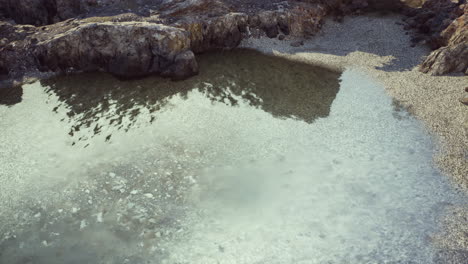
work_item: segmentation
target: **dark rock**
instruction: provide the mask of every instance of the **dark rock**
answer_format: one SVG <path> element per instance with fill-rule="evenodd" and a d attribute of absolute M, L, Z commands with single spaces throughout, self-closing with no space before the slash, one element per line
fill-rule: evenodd
<path fill-rule="evenodd" d="M 195 75 L 198 74 L 198 65 L 196 61 L 194 53 L 191 51 L 186 51 L 179 54 L 175 57 L 174 62 L 169 68 L 162 73 L 162 75 L 170 77 L 174 80 L 182 80 Z"/>
<path fill-rule="evenodd" d="M 436 38 L 443 47 L 440 48 L 431 53 L 421 65 L 421 71 L 435 75 L 439 75 L 454 72 L 468 73 L 468 3 L 459 7 L 463 11 L 455 11 L 458 13 L 462 12 L 462 15 L 451 23 L 440 35 L 440 37 Z"/>
<path fill-rule="evenodd" d="M 302 41 L 294 41 L 296 42 L 292 42 L 290 45 L 293 47 L 297 47 L 305 45 L 304 44 L 304 42 Z"/>
<path fill-rule="evenodd" d="M 452 21 L 461 15 L 461 13 L 456 14 L 459 5 L 449 0 L 427 0 L 422 7 L 411 11 L 405 11 L 408 17 L 407 21 L 408 25 L 404 27 L 407 30 L 411 28 L 415 30 L 417 34 L 425 38 L 428 42 L 433 44 L 434 49 L 444 46 L 438 38 L 443 31 L 449 26 Z M 433 38 L 433 40 L 429 39 Z"/>
<path fill-rule="evenodd" d="M 278 36 L 279 32 L 278 27 L 275 25 L 271 25 L 273 26 L 265 27 L 263 29 L 268 37 L 271 38 L 276 38 Z"/>
<path fill-rule="evenodd" d="M 4 88 L 0 87 L 0 105 L 5 105 L 10 106 L 18 103 L 22 101 L 23 90 L 21 86 L 16 86 L 12 85 L 12 86 Z"/>
<path fill-rule="evenodd" d="M 226 15 L 210 19 L 206 21 L 189 21 L 179 26 L 187 31 L 189 36 L 191 49 L 196 53 L 202 52 L 214 49 L 225 48 L 234 48 L 238 46 L 243 38 L 242 34 L 246 31 L 248 16 L 240 13 L 231 13 Z"/>
<path fill-rule="evenodd" d="M 290 30 L 288 22 L 286 16 L 279 16 L 278 21 L 278 27 L 281 32 L 285 35 L 289 35 L 290 34 Z"/>
<path fill-rule="evenodd" d="M 285 36 L 281 34 L 281 35 L 278 36 L 279 41 L 280 40 L 284 40 L 285 38 Z"/>
<path fill-rule="evenodd" d="M 39 43 L 34 51 L 42 69 L 63 72 L 73 69 L 85 71 L 106 71 L 122 77 L 135 77 L 142 76 L 152 73 L 163 73 L 167 76 L 175 76 L 179 78 L 186 74 L 193 74 L 189 71 L 197 69 L 193 65 L 195 58 L 188 53 L 190 46 L 190 40 L 182 29 L 155 24 L 136 22 L 123 22 L 121 23 L 90 23 L 68 31 L 55 38 Z M 179 69 L 183 72 L 173 72 Z"/>
<path fill-rule="evenodd" d="M 465 98 L 461 98 L 460 101 L 462 104 L 467 105 L 468 105 L 468 97 L 463 97 Z"/>

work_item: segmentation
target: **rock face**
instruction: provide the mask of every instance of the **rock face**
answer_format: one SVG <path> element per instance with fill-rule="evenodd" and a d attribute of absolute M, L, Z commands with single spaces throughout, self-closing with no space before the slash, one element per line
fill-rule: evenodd
<path fill-rule="evenodd" d="M 468 8 L 465 0 L 458 1 L 444 0 L 426 0 L 421 8 L 406 10 L 407 19 L 406 20 L 407 24 L 406 28 L 414 30 L 413 42 L 417 42 L 429 45 L 434 51 L 425 59 L 420 68 L 422 72 L 429 73 L 433 75 L 440 75 L 450 73 L 463 73 L 468 74 Z"/>
<path fill-rule="evenodd" d="M 191 45 L 191 49 L 195 52 L 201 52 L 213 49 L 222 48 L 234 48 L 238 46 L 247 30 L 248 16 L 242 13 L 230 13 L 223 16 L 210 19 L 203 21 L 183 21 L 176 24 L 175 26 L 185 29 L 188 33 Z"/>
<path fill-rule="evenodd" d="M 424 41 L 425 43 L 429 44 L 432 49 L 436 49 L 444 45 L 440 42 L 440 35 L 443 30 L 448 27 L 453 20 L 461 15 L 457 13 L 458 5 L 450 0 L 427 0 L 421 8 L 407 9 L 405 13 L 408 17 L 406 20 L 408 29 L 410 28 L 415 30 L 414 42 Z"/>
<path fill-rule="evenodd" d="M 132 11 L 136 13 L 140 13 L 144 6 L 148 7 L 160 4 L 164 0 L 0 0 L 0 11 L 3 15 L 12 19 L 17 23 L 34 25 L 38 26 L 52 24 L 83 14 L 91 12 L 96 10 L 95 14 L 115 14 L 124 10 L 134 9 Z"/>
<path fill-rule="evenodd" d="M 237 47 L 243 38 L 264 35 L 273 38 L 280 33 L 299 37 L 313 34 L 320 29 L 323 19 L 331 9 L 317 1 L 298 2 L 294 1 L 288 2 L 265 1 L 271 8 L 260 8 L 263 1 L 242 1 L 242 5 L 238 6 L 238 1 L 200 0 L 187 1 L 164 0 L 154 14 L 147 17 L 135 15 L 99 16 L 77 19 L 71 19 L 40 27 L 14 25 L 4 22 L 4 32 L 21 32 L 20 27 L 29 27 L 31 31 L 19 38 L 8 37 L 4 47 L 0 47 L 0 76 L 20 79 L 25 72 L 50 72 L 59 73 L 79 71 L 103 71 L 124 77 L 138 77 L 150 74 L 157 74 L 177 79 L 189 77 L 197 73 L 198 69 L 194 54 L 211 50 Z M 234 12 L 236 8 L 241 9 L 251 5 L 255 7 L 244 12 Z M 27 18 L 35 20 L 37 15 L 45 15 L 40 12 Z M 20 6 L 39 7 L 24 3 Z M 45 24 L 46 20 L 41 20 L 38 24 Z M 56 9 L 59 2 L 54 2 Z M 336 0 L 336 5 L 342 1 Z"/>
<path fill-rule="evenodd" d="M 339 18 L 347 14 L 357 14 L 367 11 L 401 10 L 402 6 L 400 0 L 185 0 L 0 0 L 0 85 L 24 82 L 25 76 L 80 71 L 103 71 L 124 77 L 138 77 L 150 74 L 157 74 L 178 79 L 187 77 L 197 73 L 198 69 L 194 54 L 216 49 L 229 49 L 237 47 L 242 39 L 264 35 L 271 38 L 288 36 L 299 37 L 311 36 L 319 31 L 326 16 L 333 15 Z M 448 0 L 427 0 L 421 8 L 407 10 L 409 28 L 418 29 L 416 39 L 423 40 L 432 45 L 434 49 L 441 48 L 429 56 L 422 66 L 422 71 L 437 74 L 461 71 L 466 73 L 467 51 L 466 7 Z M 22 24 L 33 24 L 42 26 L 20 25 L 1 19 L 2 15 Z"/>
<path fill-rule="evenodd" d="M 36 25 L 44 25 L 53 23 L 73 16 L 79 14 L 86 4 L 86 2 L 82 0 L 73 1 L 75 0 L 0 0 L 0 10 L 9 17 L 13 19 L 18 23 Z"/>
<path fill-rule="evenodd" d="M 186 32 L 180 29 L 153 23 L 141 22 L 122 22 L 118 23 L 106 22 L 104 23 L 91 23 L 71 29 L 50 39 L 38 43 L 34 53 L 38 61 L 41 70 L 63 71 L 78 69 L 85 71 L 104 71 L 125 77 L 137 77 L 153 73 L 179 77 L 183 76 L 187 77 L 197 73 L 198 69 L 193 53 L 189 50 L 190 42 Z"/>
<path fill-rule="evenodd" d="M 468 4 L 458 6 L 460 8 L 454 11 L 454 13 L 462 13 L 462 15 L 451 23 L 440 35 L 436 42 L 443 46 L 430 54 L 421 66 L 421 71 L 435 75 L 439 75 L 454 72 L 461 72 L 468 75 Z"/>

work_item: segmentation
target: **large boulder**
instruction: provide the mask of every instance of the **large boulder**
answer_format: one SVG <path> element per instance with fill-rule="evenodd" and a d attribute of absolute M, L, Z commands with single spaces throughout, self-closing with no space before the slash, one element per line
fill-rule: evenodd
<path fill-rule="evenodd" d="M 197 65 L 193 54 L 190 50 L 190 40 L 187 33 L 182 29 L 158 24 L 143 22 L 105 22 L 103 23 L 90 23 L 78 26 L 54 37 L 38 43 L 34 52 L 42 71 L 50 71 L 61 72 L 77 70 L 86 71 L 105 71 L 123 77 L 135 77 L 147 75 L 152 73 L 181 78 L 196 74 L 197 70 Z"/>

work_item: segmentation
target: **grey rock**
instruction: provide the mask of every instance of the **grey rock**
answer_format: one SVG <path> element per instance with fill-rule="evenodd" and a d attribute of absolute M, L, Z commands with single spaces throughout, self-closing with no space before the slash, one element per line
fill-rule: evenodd
<path fill-rule="evenodd" d="M 302 41 L 294 41 L 296 42 L 292 42 L 290 45 L 293 47 L 297 47 L 305 45 L 304 44 L 304 42 Z"/>
<path fill-rule="evenodd" d="M 192 75 L 196 70 L 195 58 L 189 53 L 190 41 L 185 31 L 181 29 L 152 23 L 140 22 L 122 22 L 118 23 L 106 22 L 104 23 L 89 23 L 62 33 L 49 40 L 39 42 L 34 52 L 42 69 L 61 72 L 66 71 L 71 68 L 86 71 L 105 71 L 123 77 L 136 77 L 154 73 L 163 73 L 167 76 L 175 76 L 181 79 L 185 74 Z M 179 70 L 182 72 L 174 72 Z"/>

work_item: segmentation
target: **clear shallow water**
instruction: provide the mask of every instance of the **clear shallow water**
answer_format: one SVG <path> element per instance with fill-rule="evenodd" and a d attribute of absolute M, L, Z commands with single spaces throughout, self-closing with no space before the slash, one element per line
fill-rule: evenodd
<path fill-rule="evenodd" d="M 437 227 L 437 221 L 448 205 L 466 203 L 466 198 L 458 197 L 432 164 L 433 145 L 419 123 L 391 102 L 380 85 L 358 71 L 350 70 L 340 73 L 262 55 L 251 51 L 241 50 L 224 54 L 216 53 L 200 57 L 201 74 L 189 80 L 174 83 L 158 78 L 122 82 L 103 74 L 86 74 L 36 83 L 24 87 L 21 99 L 2 100 L 0 107 L 0 212 L 0 263 L 346 263 L 432 263 L 436 249 L 430 240 Z"/>

